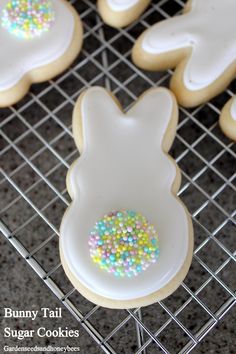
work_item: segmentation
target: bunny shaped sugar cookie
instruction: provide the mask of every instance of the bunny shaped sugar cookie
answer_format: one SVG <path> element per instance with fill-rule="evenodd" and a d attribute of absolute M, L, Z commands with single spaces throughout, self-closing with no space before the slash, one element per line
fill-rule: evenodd
<path fill-rule="evenodd" d="M 219 0 L 188 0 L 184 9 L 183 14 L 158 22 L 143 32 L 135 43 L 132 53 L 132 57 L 135 64 L 141 68 L 149 70 L 164 70 L 172 68 L 176 68 L 171 80 L 170 85 L 171 89 L 175 94 L 179 103 L 186 107 L 193 107 L 206 102 L 213 98 L 224 90 L 236 76 L 236 39 L 235 35 L 236 27 L 235 15 L 236 11 L 236 0 L 230 0 L 225 1 Z M 235 139 L 236 133 L 236 125 L 232 125 L 233 132 L 228 134 L 229 130 L 223 119 L 221 122 L 222 129 L 228 137 Z"/>
<path fill-rule="evenodd" d="M 113 27 L 118 27 L 116 28 L 124 27 L 130 24 L 135 20 L 142 14 L 149 4 L 151 0 L 98 0 L 97 4 L 98 6 L 98 10 L 104 22 L 109 25 Z"/>
<path fill-rule="evenodd" d="M 0 6 L 0 42 L 1 46 L 0 63 L 0 107 L 6 107 L 15 103 L 21 99 L 27 92 L 31 84 L 49 80 L 64 71 L 73 61 L 80 51 L 82 44 L 82 38 L 83 32 L 81 22 L 79 16 L 74 8 L 65 0 L 2 0 Z"/>
<path fill-rule="evenodd" d="M 81 157 L 73 163 L 67 176 L 67 187 L 72 201 L 63 218 L 60 230 L 60 255 L 65 272 L 75 288 L 91 301 L 104 307 L 117 308 L 129 308 L 148 305 L 166 297 L 178 287 L 186 275 L 192 259 L 193 245 L 192 223 L 186 208 L 176 194 L 179 188 L 181 178 L 179 170 L 174 161 L 167 153 L 172 144 L 175 135 L 178 116 L 177 104 L 172 93 L 165 88 L 153 88 L 143 94 L 128 112 L 124 113 L 116 99 L 103 88 L 93 87 L 81 94 L 74 109 L 73 120 L 73 132 Z"/>

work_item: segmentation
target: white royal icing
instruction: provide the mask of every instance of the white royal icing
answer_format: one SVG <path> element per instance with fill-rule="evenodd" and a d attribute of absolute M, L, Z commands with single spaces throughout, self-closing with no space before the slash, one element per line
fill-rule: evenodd
<path fill-rule="evenodd" d="M 236 60 L 236 23 L 235 19 L 236 9 L 236 0 L 192 0 L 190 12 L 161 22 L 151 27 L 144 36 L 142 43 L 142 49 L 147 52 L 153 54 L 159 54 L 178 49 L 188 47 L 192 47 L 192 52 L 184 72 L 184 83 L 189 90 L 200 90 L 210 85 L 223 74 L 226 69 Z"/>
<path fill-rule="evenodd" d="M 130 109 L 126 115 L 121 111 L 107 92 L 103 89 L 94 87 L 88 90 L 82 98 L 81 109 L 84 141 L 82 155 L 73 165 L 69 174 L 69 185 L 73 200 L 62 221 L 61 230 L 60 245 L 67 265 L 73 274 L 80 282 L 94 293 L 107 298 L 121 300 L 128 300 L 145 296 L 156 291 L 166 285 L 177 273 L 185 261 L 188 248 L 188 222 L 186 213 L 182 204 L 171 192 L 171 187 L 176 175 L 176 169 L 175 165 L 162 150 L 161 145 L 173 110 L 173 98 L 167 90 L 159 89 L 150 90 Z M 118 278 L 101 269 L 91 260 L 88 243 L 89 235 L 96 222 L 112 210 L 135 210 L 145 216 L 158 232 L 159 240 L 160 254 L 156 263 L 151 264 L 149 268 L 135 277 L 130 278 L 124 277 Z"/>
<path fill-rule="evenodd" d="M 134 6 L 140 2 L 140 0 L 107 0 L 108 6 L 114 11 L 124 11 L 129 9 Z"/>
<path fill-rule="evenodd" d="M 233 100 L 231 107 L 230 114 L 231 112 L 232 119 L 236 121 L 236 96 Z"/>
<path fill-rule="evenodd" d="M 34 69 L 53 62 L 64 54 L 70 45 L 72 41 L 74 29 L 74 18 L 71 12 L 62 0 L 52 0 L 55 11 L 55 22 L 50 30 L 39 37 L 31 39 L 21 39 L 10 33 L 0 25 L 0 46 L 1 50 L 0 61 L 0 92 L 11 88 L 17 84 L 23 77 L 26 73 Z M 0 13 L 2 14 L 2 10 L 8 2 L 8 0 L 1 1 Z"/>

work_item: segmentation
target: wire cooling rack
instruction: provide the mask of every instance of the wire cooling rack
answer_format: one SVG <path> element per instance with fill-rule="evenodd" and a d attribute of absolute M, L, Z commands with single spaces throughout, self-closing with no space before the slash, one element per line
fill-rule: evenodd
<path fill-rule="evenodd" d="M 218 126 L 218 120 L 221 107 L 233 94 L 235 81 L 225 93 L 205 105 L 192 110 L 180 109 L 180 119 L 176 138 L 171 153 L 175 158 L 181 169 L 183 178 L 179 196 L 186 204 L 191 213 L 195 232 L 195 249 L 192 265 L 187 277 L 175 293 L 165 300 L 145 308 L 125 311 L 109 310 L 93 305 L 72 288 L 61 267 L 58 251 L 58 237 L 61 218 L 70 201 L 65 186 L 65 178 L 67 170 L 73 160 L 78 157 L 71 131 L 71 115 L 76 99 L 83 89 L 92 85 L 102 85 L 112 90 L 119 99 L 125 108 L 129 107 L 143 91 L 153 86 L 167 86 L 172 72 L 154 73 L 143 72 L 134 66 L 130 59 L 131 48 L 138 35 L 147 27 L 158 21 L 180 12 L 185 2 L 178 0 L 166 0 L 154 1 L 139 20 L 125 29 L 115 30 L 103 24 L 98 16 L 95 1 L 71 1 L 80 14 L 84 24 L 84 45 L 82 53 L 73 66 L 58 78 L 48 83 L 33 86 L 30 93 L 16 106 L 0 110 L 2 143 L 1 158 L 1 201 L 3 205 L 1 213 L 1 230 L 4 235 L 49 288 L 85 329 L 105 353 L 188 353 L 198 346 L 201 341 L 235 304 L 236 275 L 235 248 L 233 237 L 235 233 L 235 145 L 222 135 Z"/>

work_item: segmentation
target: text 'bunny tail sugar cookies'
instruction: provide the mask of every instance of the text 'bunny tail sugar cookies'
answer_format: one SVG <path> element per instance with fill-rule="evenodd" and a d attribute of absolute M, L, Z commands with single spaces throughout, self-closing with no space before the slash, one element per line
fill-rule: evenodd
<path fill-rule="evenodd" d="M 235 19 L 236 7 L 236 1 L 232 0 L 227 0 L 227 3 L 220 0 L 192 0 L 187 3 L 183 14 L 160 22 L 154 25 L 143 33 L 136 42 L 133 49 L 132 57 L 137 66 L 149 70 L 163 70 L 176 67 L 175 72 L 171 80 L 171 88 L 176 95 L 178 102 L 186 107 L 193 107 L 206 102 L 223 91 L 236 75 L 236 38 L 234 34 L 236 30 L 236 23 Z"/>
<path fill-rule="evenodd" d="M 79 53 L 82 45 L 83 30 L 79 16 L 73 7 L 66 0 L 2 0 L 0 6 L 0 41 L 1 45 L 0 66 L 0 107 L 6 107 L 15 103 L 21 99 L 27 92 L 31 84 L 46 81 L 54 77 L 64 71 L 74 60 Z"/>
<path fill-rule="evenodd" d="M 75 288 L 88 299 L 96 304 L 111 308 L 130 308 L 149 305 L 168 296 L 178 287 L 185 277 L 191 264 L 193 249 L 193 235 L 191 219 L 185 206 L 176 195 L 180 185 L 181 176 L 178 167 L 168 153 L 174 139 L 178 117 L 178 110 L 175 98 L 171 92 L 163 88 L 150 89 L 142 95 L 128 112 L 124 113 L 114 96 L 103 88 L 93 87 L 81 94 L 75 106 L 73 117 L 73 132 L 76 144 L 82 156 L 71 165 L 67 177 L 67 187 L 72 201 L 63 218 L 60 229 L 60 255 L 65 272 Z"/>
<path fill-rule="evenodd" d="M 139 17 L 144 11 L 147 7 L 150 4 L 151 0 L 98 0 L 97 3 L 99 12 L 104 22 L 109 25 L 116 28 L 121 28 L 126 26 L 130 24 L 134 21 L 139 18 Z"/>
<path fill-rule="evenodd" d="M 220 120 L 220 126 L 224 133 L 233 140 L 236 141 L 236 96 L 235 96 L 231 98 L 224 107 L 221 113 Z"/>

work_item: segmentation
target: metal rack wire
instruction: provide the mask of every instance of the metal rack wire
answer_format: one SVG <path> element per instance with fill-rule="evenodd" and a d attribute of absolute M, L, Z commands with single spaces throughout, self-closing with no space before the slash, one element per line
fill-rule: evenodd
<path fill-rule="evenodd" d="M 155 0 L 139 20 L 125 29 L 119 30 L 112 29 L 102 23 L 98 15 L 95 2 L 89 0 L 71 1 L 80 14 L 84 24 L 84 47 L 82 53 L 73 66 L 60 77 L 48 83 L 33 86 L 27 97 L 15 106 L 0 111 L 2 144 L 1 158 L 2 165 L 0 181 L 1 189 L 6 191 L 1 217 L 0 230 L 3 234 L 68 310 L 106 353 L 190 353 L 236 303 L 236 285 L 233 275 L 236 269 L 236 253 L 233 242 L 235 231 L 235 210 L 233 209 L 236 185 L 235 160 L 235 145 L 224 137 L 218 127 L 218 118 L 222 105 L 233 93 L 235 81 L 229 90 L 205 105 L 192 110 L 181 109 L 177 135 L 171 152 L 182 170 L 183 180 L 179 195 L 185 202 L 191 213 L 195 231 L 195 248 L 192 266 L 187 277 L 178 290 L 166 300 L 146 308 L 123 311 L 106 310 L 90 303 L 74 290 L 64 274 L 58 254 L 58 230 L 63 212 L 70 202 L 65 186 L 65 175 L 70 164 L 78 155 L 71 132 L 71 113 L 77 97 L 84 88 L 96 84 L 105 86 L 113 91 L 127 109 L 146 88 L 158 85 L 167 85 L 172 72 L 150 73 L 143 72 L 135 67 L 130 60 L 130 52 L 136 37 L 146 28 L 157 21 L 171 16 L 180 11 L 184 4 L 181 0 Z M 102 326 L 102 317 L 106 323 L 106 327 Z M 213 293 L 217 295 L 212 302 Z"/>

